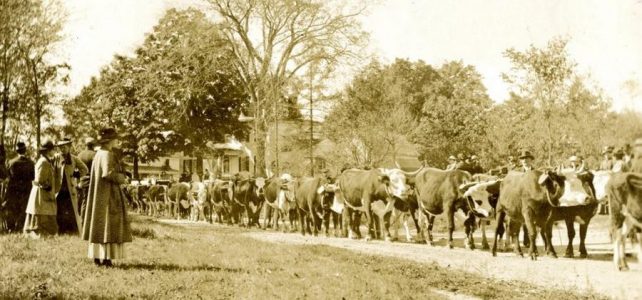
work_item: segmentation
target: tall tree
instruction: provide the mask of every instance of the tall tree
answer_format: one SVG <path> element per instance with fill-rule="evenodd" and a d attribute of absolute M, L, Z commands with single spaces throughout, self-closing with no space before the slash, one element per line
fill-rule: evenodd
<path fill-rule="evenodd" d="M 334 2 L 311 0 L 208 0 L 212 7 L 223 19 L 223 31 L 225 36 L 231 43 L 237 69 L 241 76 L 243 85 L 250 97 L 253 105 L 256 160 L 257 165 L 267 167 L 265 159 L 267 126 L 270 119 L 274 119 L 274 114 L 270 115 L 271 106 L 280 99 L 288 97 L 288 89 L 295 77 L 311 63 L 326 62 L 330 65 L 339 64 L 345 59 L 357 57 L 358 52 L 356 46 L 362 46 L 365 36 L 357 19 L 364 7 L 351 8 Z M 259 173 L 264 173 L 264 168 L 258 167 Z"/>
<path fill-rule="evenodd" d="M 70 121 L 84 128 L 77 130 L 80 135 L 92 134 L 96 128 L 106 125 L 115 126 L 123 135 L 126 153 L 133 157 L 135 171 L 139 158 L 142 162 L 153 160 L 172 151 L 183 151 L 197 155 L 207 152 L 205 144 L 209 141 L 221 142 L 227 132 L 241 136 L 246 134 L 245 127 L 237 120 L 236 113 L 247 99 L 231 61 L 234 60 L 226 40 L 220 35 L 218 26 L 207 19 L 203 13 L 191 9 L 186 11 L 169 10 L 135 53 L 134 57 L 116 56 L 112 64 L 102 70 L 99 78 L 94 78 L 88 86 L 84 88 L 80 95 L 65 105 L 65 112 Z"/>

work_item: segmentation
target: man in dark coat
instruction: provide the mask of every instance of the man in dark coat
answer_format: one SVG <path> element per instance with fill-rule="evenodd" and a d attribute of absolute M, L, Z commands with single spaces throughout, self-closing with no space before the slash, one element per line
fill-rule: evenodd
<path fill-rule="evenodd" d="M 27 148 L 23 142 L 17 142 L 16 147 L 17 157 L 11 160 L 8 165 L 8 180 L 4 202 L 0 205 L 2 213 L 5 217 L 8 232 L 17 232 L 21 231 L 25 221 L 25 212 L 31 188 L 31 183 L 34 179 L 35 166 L 33 161 L 26 156 Z"/>
<path fill-rule="evenodd" d="M 80 152 L 77 157 L 82 161 L 89 170 L 91 170 L 91 166 L 96 153 L 94 149 L 97 145 L 95 139 L 89 137 L 85 139 L 86 149 Z M 89 173 L 79 179 L 79 187 L 80 185 L 78 196 L 78 206 L 80 209 L 81 216 L 81 220 L 84 220 L 84 215 L 87 195 L 89 187 Z"/>

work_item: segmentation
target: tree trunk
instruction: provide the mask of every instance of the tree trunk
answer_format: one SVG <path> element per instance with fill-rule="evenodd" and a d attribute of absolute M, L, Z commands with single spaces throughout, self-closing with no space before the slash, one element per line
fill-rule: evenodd
<path fill-rule="evenodd" d="M 138 154 L 134 153 L 133 156 L 133 176 L 136 180 L 140 180 L 139 171 L 139 161 Z"/>
<path fill-rule="evenodd" d="M 0 145 L 4 145 L 4 139 L 6 131 L 7 116 L 8 110 L 8 97 L 9 90 L 8 86 L 5 85 L 4 90 L 3 88 L 2 103 L 2 131 L 0 137 Z"/>

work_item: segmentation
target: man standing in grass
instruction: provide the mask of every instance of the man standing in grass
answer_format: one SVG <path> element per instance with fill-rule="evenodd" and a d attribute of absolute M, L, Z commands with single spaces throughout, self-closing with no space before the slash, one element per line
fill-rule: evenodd
<path fill-rule="evenodd" d="M 17 142 L 16 147 L 17 157 L 11 160 L 8 165 L 8 180 L 4 202 L 0 201 L 0 210 L 6 216 L 7 228 L 8 232 L 20 232 L 25 224 L 25 212 L 35 174 L 35 166 L 33 161 L 26 155 L 27 151 L 26 145 L 22 142 Z"/>
<path fill-rule="evenodd" d="M 132 241 L 130 226 L 127 216 L 125 201 L 120 185 L 129 183 L 115 152 L 120 146 L 119 136 L 113 128 L 105 128 L 100 131 L 98 142 L 101 146 L 94 157 L 90 174 L 90 183 L 83 225 L 83 240 L 89 241 L 88 257 L 93 259 L 96 265 L 111 267 L 113 259 L 120 259 L 125 258 L 124 243 Z"/>

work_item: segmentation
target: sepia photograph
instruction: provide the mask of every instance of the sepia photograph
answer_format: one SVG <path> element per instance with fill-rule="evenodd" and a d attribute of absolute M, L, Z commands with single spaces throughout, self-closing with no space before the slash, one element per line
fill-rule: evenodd
<path fill-rule="evenodd" d="M 0 0 L 0 299 L 638 299 L 642 299 L 642 0 L 482 0 Z"/>

